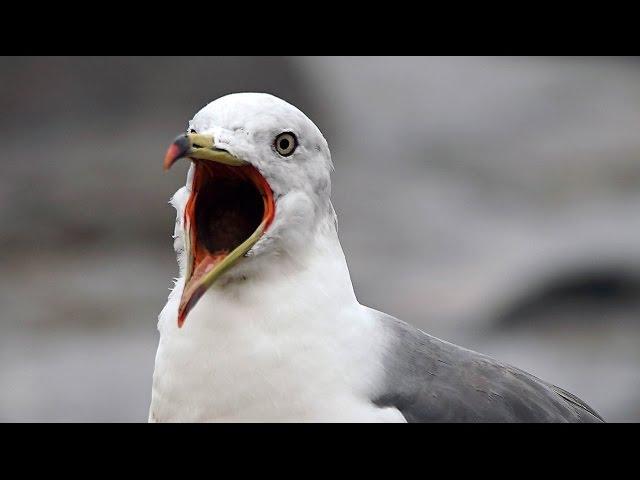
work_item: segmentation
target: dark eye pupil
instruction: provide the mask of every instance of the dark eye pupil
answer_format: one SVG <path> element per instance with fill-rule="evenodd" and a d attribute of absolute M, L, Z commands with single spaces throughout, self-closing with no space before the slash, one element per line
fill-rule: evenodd
<path fill-rule="evenodd" d="M 283 150 L 287 150 L 290 144 L 290 143 L 288 139 L 284 139 L 280 140 L 280 148 Z"/>

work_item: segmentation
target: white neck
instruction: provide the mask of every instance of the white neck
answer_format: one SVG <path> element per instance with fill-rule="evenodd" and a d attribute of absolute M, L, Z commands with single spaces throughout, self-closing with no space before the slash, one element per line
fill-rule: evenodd
<path fill-rule="evenodd" d="M 379 420 L 380 412 L 368 402 L 378 382 L 375 358 L 381 356 L 384 340 L 378 324 L 366 308 L 357 303 L 345 259 L 332 220 L 326 219 L 301 258 L 266 262 L 264 271 L 247 279 L 216 285 L 209 289 L 190 313 L 181 329 L 177 329 L 176 314 L 184 280 L 180 279 L 159 319 L 160 343 L 157 356 L 150 419 L 158 420 Z"/>
<path fill-rule="evenodd" d="M 243 318 L 241 325 L 245 326 L 249 322 L 271 322 L 276 325 L 286 320 L 279 316 L 285 306 L 290 315 L 302 316 L 310 321 L 313 317 L 308 313 L 319 309 L 325 312 L 329 309 L 339 309 L 357 304 L 345 258 L 333 224 L 328 217 L 312 237 L 314 242 L 294 254 L 284 256 L 284 252 L 262 253 L 263 258 L 250 258 L 252 274 L 243 279 L 236 272 L 230 280 L 223 277 L 207 291 L 190 313 L 184 327 L 176 332 L 203 329 L 210 332 L 225 332 L 229 325 L 236 329 L 232 319 L 237 315 Z M 174 330 L 177 302 L 182 292 L 184 278 L 180 278 L 159 318 L 160 333 L 169 333 Z M 235 270 L 244 271 L 242 264 Z M 255 313 L 247 317 L 250 312 Z"/>

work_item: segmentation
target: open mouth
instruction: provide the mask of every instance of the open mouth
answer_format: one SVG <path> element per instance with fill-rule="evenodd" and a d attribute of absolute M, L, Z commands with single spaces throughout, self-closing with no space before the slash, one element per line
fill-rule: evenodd
<path fill-rule="evenodd" d="M 184 222 L 186 237 L 185 245 L 188 251 L 186 279 L 178 312 L 178 327 L 182 326 L 189 312 L 207 290 L 219 277 L 248 252 L 268 228 L 275 214 L 275 205 L 271 188 L 258 170 L 247 162 L 236 159 L 226 152 L 216 149 L 215 154 L 220 155 L 220 162 L 213 158 L 210 152 L 198 153 L 199 148 L 188 147 L 181 138 L 171 146 L 165 160 L 165 167 L 169 168 L 177 158 L 190 158 L 195 164 L 195 172 L 190 196 L 187 202 L 184 214 Z M 228 157 L 234 158 L 237 163 L 227 161 Z"/>

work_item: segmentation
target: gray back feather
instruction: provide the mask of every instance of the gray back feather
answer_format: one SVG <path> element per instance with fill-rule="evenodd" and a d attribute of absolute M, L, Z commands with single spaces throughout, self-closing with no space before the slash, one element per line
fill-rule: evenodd
<path fill-rule="evenodd" d="M 480 354 L 457 346 L 428 335 L 391 316 L 378 312 L 378 317 L 393 340 L 384 360 L 386 380 L 383 393 L 373 400 L 378 406 L 393 406 L 399 409 L 409 422 L 598 422 L 603 419 L 584 402 L 572 394 L 545 382 L 523 371 Z"/>

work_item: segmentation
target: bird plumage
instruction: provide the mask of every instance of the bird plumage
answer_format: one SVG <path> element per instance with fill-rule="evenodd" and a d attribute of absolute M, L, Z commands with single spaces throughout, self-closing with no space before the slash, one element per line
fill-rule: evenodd
<path fill-rule="evenodd" d="M 212 135 L 218 147 L 251 163 L 270 184 L 276 201 L 276 214 L 271 226 L 239 262 L 222 275 L 204 294 L 192 310 L 183 329 L 176 322 L 187 262 L 184 218 L 186 202 L 192 194 L 193 164 L 184 187 L 176 192 L 171 202 L 178 212 L 173 240 L 181 273 L 159 318 L 160 341 L 156 357 L 149 421 L 598 421 L 598 415 L 575 396 L 510 366 L 430 336 L 394 318 L 358 303 L 337 233 L 336 215 L 330 200 L 332 162 L 327 143 L 318 129 L 302 112 L 281 100 L 266 94 L 236 94 L 220 98 L 202 109 L 189 124 L 189 129 Z M 284 131 L 296 133 L 300 146 L 291 157 L 281 158 L 273 150 L 273 138 Z"/>
<path fill-rule="evenodd" d="M 573 395 L 528 373 L 489 357 L 436 338 L 386 314 L 375 312 L 392 341 L 387 357 L 385 372 L 386 376 L 384 393 L 373 401 L 378 405 L 397 408 L 408 421 L 429 422 L 443 422 L 448 421 L 469 422 L 599 422 L 603 419 L 584 402 Z"/>

